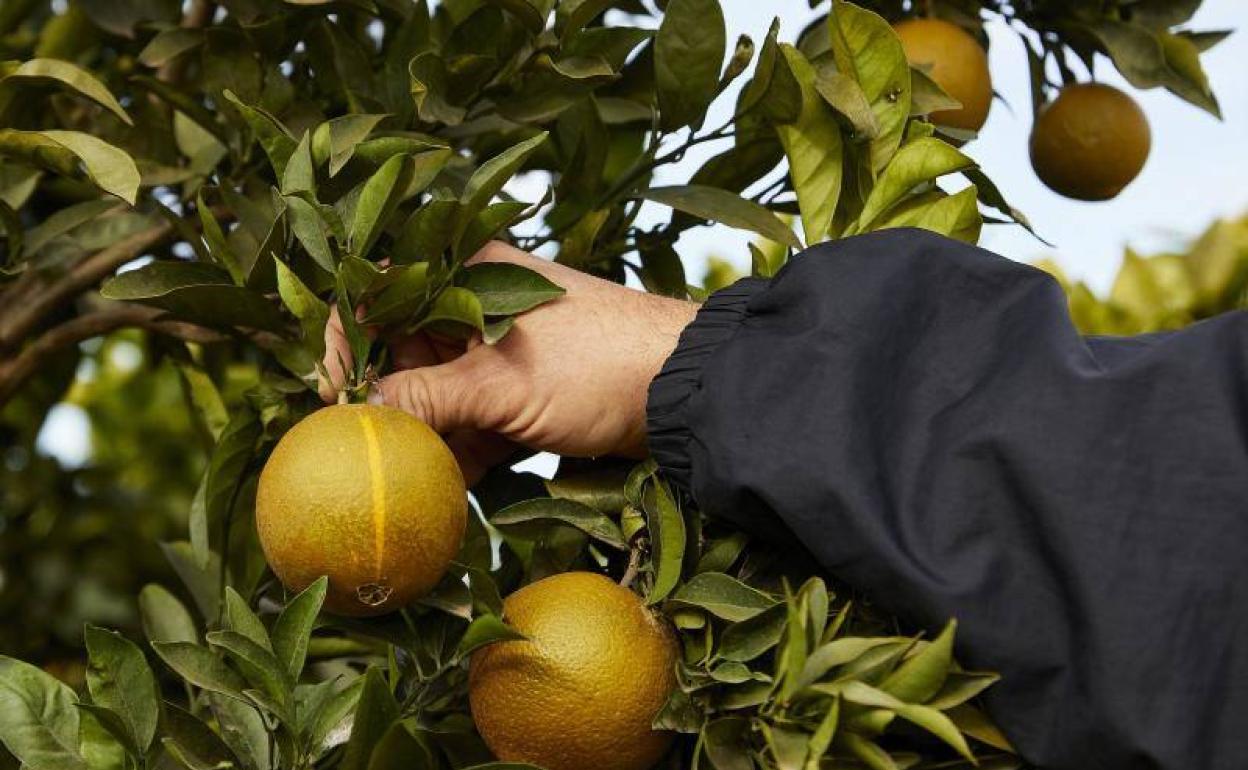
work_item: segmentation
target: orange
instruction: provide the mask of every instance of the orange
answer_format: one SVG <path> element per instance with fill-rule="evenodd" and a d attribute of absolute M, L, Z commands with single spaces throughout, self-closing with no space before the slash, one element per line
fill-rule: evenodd
<path fill-rule="evenodd" d="M 324 574 L 330 579 L 326 608 L 335 613 L 357 616 L 374 615 L 397 609 L 422 596 L 439 582 L 459 550 L 466 529 L 467 503 L 464 480 L 454 456 L 434 430 L 419 420 L 399 410 L 381 406 L 339 405 L 321 409 L 299 422 L 279 442 L 260 475 L 256 505 L 256 525 L 264 552 L 275 573 L 290 590 L 299 591 Z"/>
<path fill-rule="evenodd" d="M 533 763 L 549 770 L 647 770 L 664 755 L 673 735 L 650 728 L 676 684 L 674 667 L 678 656 L 675 638 L 667 623 L 644 606 L 635 593 L 596 573 L 572 572 L 549 577 L 516 591 L 504 602 L 504 618 L 528 639 L 491 644 L 474 653 L 470 662 L 469 695 L 473 718 L 483 739 L 501 761 Z"/>
<path fill-rule="evenodd" d="M 1030 140 L 1030 154 L 1033 167 L 1042 181 L 1055 192 L 1078 200 L 1097 201 L 1111 199 L 1120 193 L 1141 171 L 1150 152 L 1151 136 L 1147 118 L 1136 102 L 1122 91 L 1106 85 L 1091 83 L 1065 86 L 1056 99 L 1041 111 L 1033 128 Z"/>
<path fill-rule="evenodd" d="M 969 131 L 978 131 L 985 123 L 991 104 L 993 94 L 987 54 L 974 37 L 959 26 L 939 19 L 912 19 L 898 23 L 895 27 L 910 65 L 925 71 L 947 94 L 961 103 L 961 108 L 934 112 L 929 118 L 938 125 Z"/>

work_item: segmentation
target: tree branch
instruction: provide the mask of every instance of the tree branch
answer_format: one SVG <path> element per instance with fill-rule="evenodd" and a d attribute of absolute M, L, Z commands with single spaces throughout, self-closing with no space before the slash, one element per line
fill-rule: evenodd
<path fill-rule="evenodd" d="M 21 299 L 21 305 L 7 301 L 8 314 L 0 316 L 0 353 L 13 349 L 57 308 L 95 285 L 126 263 L 140 256 L 149 249 L 176 235 L 176 229 L 172 223 L 166 222 L 127 237 L 79 262 L 65 274 L 54 280 L 42 292 L 35 290 L 44 280 L 34 277 L 22 288 L 27 292 L 32 292 L 31 296 L 13 296 L 13 301 Z"/>
<path fill-rule="evenodd" d="M 86 340 L 124 328 L 136 327 L 194 342 L 210 342 L 220 340 L 222 336 L 210 330 L 190 324 L 162 319 L 163 310 L 139 305 L 117 304 L 106 309 L 93 311 L 56 326 L 35 340 L 10 361 L 0 363 L 0 407 L 6 404 L 29 378 L 55 353 Z"/>

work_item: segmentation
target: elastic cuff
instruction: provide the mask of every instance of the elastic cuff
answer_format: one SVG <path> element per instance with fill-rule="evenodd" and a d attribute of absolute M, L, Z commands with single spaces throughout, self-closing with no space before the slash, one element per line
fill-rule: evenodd
<path fill-rule="evenodd" d="M 691 463 L 688 448 L 690 433 L 685 406 L 700 386 L 703 365 L 712 352 L 732 336 L 745 316 L 748 302 L 755 293 L 767 284 L 765 279 L 745 278 L 713 294 L 698 312 L 694 321 L 682 332 L 677 346 L 649 387 L 647 410 L 648 445 L 651 454 L 670 481 L 690 492 Z"/>

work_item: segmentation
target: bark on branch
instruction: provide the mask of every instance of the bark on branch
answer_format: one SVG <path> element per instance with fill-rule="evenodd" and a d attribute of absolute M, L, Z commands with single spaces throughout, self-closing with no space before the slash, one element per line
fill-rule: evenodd
<path fill-rule="evenodd" d="M 11 360 L 0 362 L 0 407 L 4 406 L 30 377 L 37 373 L 43 364 L 55 353 L 86 340 L 124 328 L 136 327 L 194 342 L 211 342 L 223 339 L 222 335 L 207 329 L 190 324 L 162 319 L 163 310 L 138 305 L 120 304 L 100 310 L 95 310 L 54 327 L 33 341 Z"/>
<path fill-rule="evenodd" d="M 167 222 L 133 234 L 77 263 L 66 273 L 51 279 L 33 276 L 27 281 L 25 274 L 19 282 L 22 293 L 10 292 L 6 308 L 0 308 L 0 354 L 14 349 L 54 311 L 94 286 L 117 270 L 121 266 L 176 235 L 176 229 L 173 224 Z"/>

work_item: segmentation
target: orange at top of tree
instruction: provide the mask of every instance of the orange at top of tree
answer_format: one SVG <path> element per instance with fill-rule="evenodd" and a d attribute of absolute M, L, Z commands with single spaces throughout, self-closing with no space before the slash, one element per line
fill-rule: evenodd
<path fill-rule="evenodd" d="M 1058 193 L 1078 200 L 1101 201 L 1115 197 L 1140 173 L 1148 157 L 1151 145 L 1151 135 L 1147 118 L 1137 103 L 1124 92 L 1099 82 L 1064 86 L 1057 98 L 1038 114 L 1030 139 L 1030 154 L 1034 169 L 1045 184 Z"/>
<path fill-rule="evenodd" d="M 961 103 L 961 108 L 934 112 L 930 117 L 935 124 L 967 131 L 978 131 L 985 123 L 991 104 L 993 93 L 987 54 L 976 39 L 964 29 L 952 23 L 938 19 L 921 18 L 902 21 L 894 26 L 900 39 L 908 61 L 914 66 L 924 70 L 947 94 Z"/>

